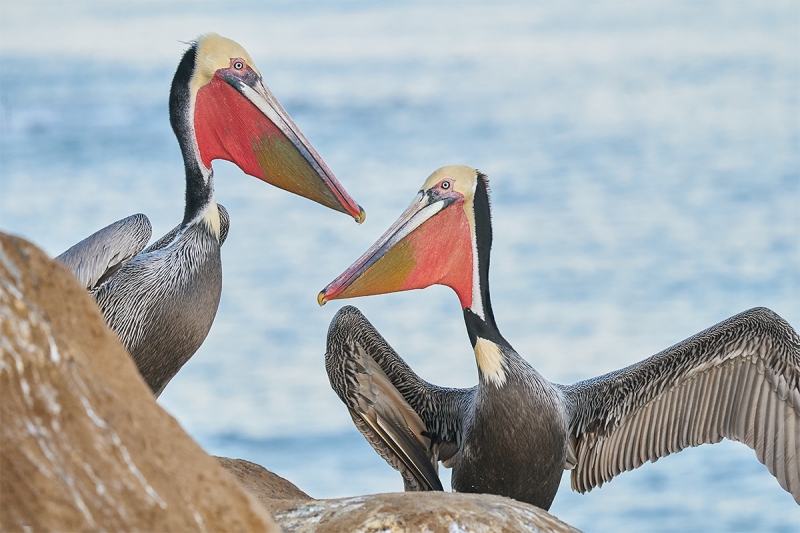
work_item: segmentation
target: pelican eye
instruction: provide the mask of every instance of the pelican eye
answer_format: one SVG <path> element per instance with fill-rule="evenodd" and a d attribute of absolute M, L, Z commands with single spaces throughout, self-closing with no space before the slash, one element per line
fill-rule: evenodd
<path fill-rule="evenodd" d="M 239 60 L 236 60 L 233 64 L 234 69 L 239 70 L 243 70 L 245 66 L 243 61 Z"/>
<path fill-rule="evenodd" d="M 441 188 L 446 190 L 450 188 L 450 182 L 448 181 L 443 181 L 441 184 Z"/>

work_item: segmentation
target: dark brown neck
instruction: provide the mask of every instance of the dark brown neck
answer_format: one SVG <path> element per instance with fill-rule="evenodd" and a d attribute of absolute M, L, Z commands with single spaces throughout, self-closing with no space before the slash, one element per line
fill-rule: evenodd
<path fill-rule="evenodd" d="M 177 69 L 172 82 L 169 105 L 170 117 L 170 122 L 180 146 L 184 162 L 186 181 L 186 201 L 183 225 L 186 225 L 197 218 L 213 198 L 213 171 L 202 167 L 197 149 L 191 114 L 191 93 L 190 84 L 195 68 L 196 43 L 184 55 Z"/>
<path fill-rule="evenodd" d="M 464 308 L 464 319 L 471 342 L 474 348 L 478 337 L 483 338 L 504 346 L 510 347 L 509 343 L 503 338 L 498 329 L 492 309 L 489 288 L 489 267 L 492 238 L 491 213 L 487 178 L 484 174 L 478 173 L 478 180 L 473 201 L 475 220 L 476 246 L 478 274 L 477 280 L 478 290 L 473 293 L 480 298 L 473 298 L 473 308 Z"/>

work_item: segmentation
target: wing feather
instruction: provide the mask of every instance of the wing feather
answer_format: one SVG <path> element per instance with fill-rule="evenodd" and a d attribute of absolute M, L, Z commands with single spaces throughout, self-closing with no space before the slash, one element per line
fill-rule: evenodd
<path fill-rule="evenodd" d="M 800 424 L 798 424 L 797 418 L 792 413 L 792 409 L 786 408 L 785 419 L 785 434 L 787 446 L 786 462 L 790 464 L 792 460 L 796 461 L 800 460 L 800 440 L 798 437 L 798 431 L 800 431 Z M 800 492 L 800 471 L 794 470 L 786 468 L 787 490 L 793 494 Z"/>
<path fill-rule="evenodd" d="M 443 490 L 438 474 L 438 462 L 450 459 L 457 452 L 460 441 L 463 408 L 471 399 L 473 390 L 447 389 L 434 386 L 419 378 L 386 342 L 362 314 L 354 307 L 346 306 L 337 313 L 329 327 L 326 357 L 326 367 L 331 385 L 348 408 L 356 426 L 380 456 L 402 474 L 406 490 Z"/>
<path fill-rule="evenodd" d="M 570 412 L 570 449 L 568 455 L 575 464 L 572 474 L 573 490 L 584 492 L 611 480 L 614 476 L 688 447 L 717 442 L 724 438 L 742 442 L 754 449 L 757 457 L 777 479 L 780 485 L 800 504 L 800 438 L 797 433 L 800 428 L 800 338 L 787 322 L 768 309 L 756 308 L 731 318 L 642 362 L 611 374 L 563 388 Z"/>
<path fill-rule="evenodd" d="M 88 289 L 93 289 L 99 287 L 128 262 L 143 250 L 150 238 L 152 231 L 149 220 L 144 214 L 136 214 L 111 224 L 98 231 L 71 247 L 56 258 L 70 269 L 84 287 Z"/>

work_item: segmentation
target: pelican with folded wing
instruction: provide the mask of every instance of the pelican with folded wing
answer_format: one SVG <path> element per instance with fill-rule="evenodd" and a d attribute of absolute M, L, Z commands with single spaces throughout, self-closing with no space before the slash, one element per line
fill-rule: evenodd
<path fill-rule="evenodd" d="M 228 213 L 215 199 L 212 160 L 221 159 L 233 162 L 245 173 L 353 217 L 359 223 L 365 219 L 364 211 L 354 202 L 272 94 L 246 50 L 233 41 L 212 33 L 199 37 L 184 54 L 173 79 L 169 102 L 170 121 L 183 155 L 186 184 L 186 202 L 182 223 L 145 250 L 152 231 L 145 215 L 133 215 L 96 232 L 57 257 L 70 268 L 94 297 L 106 320 L 128 350 L 148 385 L 157 396 L 201 345 L 212 325 L 220 300 L 222 284 L 220 250 L 228 231 Z"/>

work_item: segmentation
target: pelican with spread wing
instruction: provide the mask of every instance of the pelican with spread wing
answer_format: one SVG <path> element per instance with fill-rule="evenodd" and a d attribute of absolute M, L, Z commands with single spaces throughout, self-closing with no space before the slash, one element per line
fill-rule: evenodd
<path fill-rule="evenodd" d="M 788 323 L 769 309 L 757 308 L 741 313 L 645 360 L 618 371 L 567 386 L 549 382 L 521 357 L 500 333 L 492 311 L 488 282 L 489 261 L 492 236 L 487 176 L 465 166 L 437 169 L 425 182 L 406 211 L 366 253 L 319 294 L 319 302 L 422 288 L 438 283 L 452 288 L 458 297 L 478 368 L 479 384 L 469 389 L 442 388 L 420 379 L 358 310 L 347 305 L 335 315 L 327 337 L 326 366 L 332 387 L 346 405 L 356 425 L 377 452 L 402 475 L 406 490 L 442 490 L 437 463 L 452 468 L 452 488 L 457 491 L 499 494 L 549 509 L 564 469 L 571 469 L 572 488 L 583 493 L 610 481 L 614 476 L 685 448 L 727 439 L 745 442 L 791 496 L 800 504 L 800 337 Z"/>

